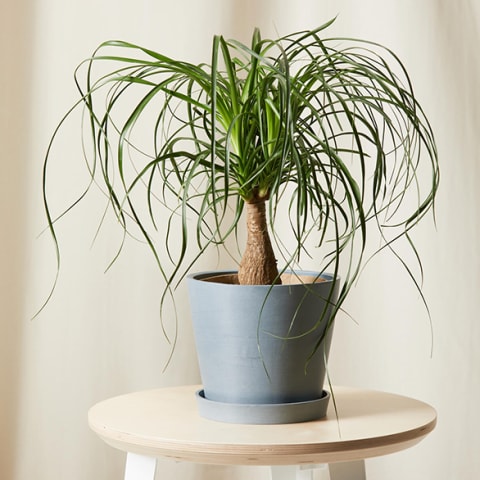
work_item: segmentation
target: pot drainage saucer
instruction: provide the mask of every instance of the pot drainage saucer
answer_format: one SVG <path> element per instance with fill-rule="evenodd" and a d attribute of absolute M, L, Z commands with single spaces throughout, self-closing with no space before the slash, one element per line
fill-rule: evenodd
<path fill-rule="evenodd" d="M 196 392 L 196 398 L 200 416 L 209 419 L 228 423 L 247 424 L 280 424 L 305 422 L 315 420 L 322 418 L 326 415 L 330 394 L 324 390 L 320 398 L 308 401 L 277 404 L 241 404 L 220 402 L 211 400 L 205 397 L 204 389 Z"/>

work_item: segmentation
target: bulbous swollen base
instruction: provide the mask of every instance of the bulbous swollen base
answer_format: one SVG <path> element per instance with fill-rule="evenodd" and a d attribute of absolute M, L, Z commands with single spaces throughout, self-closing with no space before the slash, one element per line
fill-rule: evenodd
<path fill-rule="evenodd" d="M 269 235 L 266 213 L 266 201 L 258 201 L 246 203 L 247 211 L 247 245 L 241 261 L 238 273 L 238 277 L 240 285 L 269 285 L 281 283 L 278 272 L 277 263 Z"/>

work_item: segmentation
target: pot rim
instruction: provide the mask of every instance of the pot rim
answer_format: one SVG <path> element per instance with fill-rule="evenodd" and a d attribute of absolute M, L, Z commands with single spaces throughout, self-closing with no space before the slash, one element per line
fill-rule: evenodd
<path fill-rule="evenodd" d="M 191 281 L 203 281 L 207 280 L 211 284 L 241 288 L 264 288 L 269 289 L 290 288 L 294 286 L 310 285 L 315 284 L 330 284 L 340 282 L 341 277 L 337 276 L 335 281 L 334 275 L 330 273 L 307 270 L 286 270 L 280 273 L 283 275 L 292 275 L 300 281 L 271 285 L 242 285 L 235 283 L 215 281 L 214 278 L 230 276 L 238 274 L 238 270 L 206 270 L 189 274 L 185 277 Z M 311 281 L 301 281 L 302 277 L 307 277 L 311 278 Z"/>

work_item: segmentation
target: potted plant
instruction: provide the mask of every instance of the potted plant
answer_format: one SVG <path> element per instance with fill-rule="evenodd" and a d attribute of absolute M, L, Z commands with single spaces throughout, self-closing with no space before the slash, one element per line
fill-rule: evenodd
<path fill-rule="evenodd" d="M 390 250 L 412 271 L 394 247 L 402 237 L 417 254 L 409 233 L 433 206 L 439 178 L 436 146 L 430 125 L 415 97 L 408 74 L 396 55 L 382 46 L 362 40 L 324 38 L 331 21 L 314 30 L 299 32 L 268 41 L 255 29 L 250 46 L 215 35 L 210 63 L 196 65 L 123 41 L 106 41 L 77 69 L 75 79 L 81 97 L 73 109 L 84 106 L 86 121 L 84 150 L 92 180 L 85 193 L 99 185 L 125 236 L 138 234 L 149 247 L 165 281 L 162 304 L 182 279 L 188 278 L 197 346 L 204 390 L 199 393 L 199 405 L 204 416 L 230 421 L 275 423 L 321 417 L 328 399 L 322 387 L 334 319 L 370 253 L 370 238 L 379 243 L 377 251 Z M 231 238 L 239 238 L 246 221 L 247 243 L 238 265 L 230 271 L 191 273 L 192 266 L 210 248 L 224 247 Z M 52 142 L 44 163 L 44 195 L 49 227 L 57 247 L 56 224 L 47 195 Z M 302 272 L 299 266 L 304 256 L 313 257 L 318 267 L 315 272 Z M 222 357 L 232 353 L 239 354 L 239 361 Z"/>

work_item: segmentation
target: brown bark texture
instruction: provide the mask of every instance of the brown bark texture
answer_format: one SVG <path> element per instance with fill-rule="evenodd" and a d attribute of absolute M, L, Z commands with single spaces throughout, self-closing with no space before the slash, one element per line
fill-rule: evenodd
<path fill-rule="evenodd" d="M 266 201 L 246 202 L 247 216 L 247 245 L 240 264 L 238 275 L 238 280 L 241 285 L 271 285 L 275 283 L 281 283 L 278 276 L 277 262 L 275 256 L 269 235 L 266 211 Z"/>

